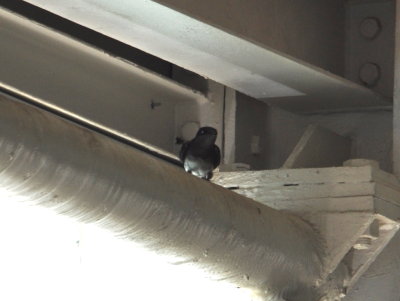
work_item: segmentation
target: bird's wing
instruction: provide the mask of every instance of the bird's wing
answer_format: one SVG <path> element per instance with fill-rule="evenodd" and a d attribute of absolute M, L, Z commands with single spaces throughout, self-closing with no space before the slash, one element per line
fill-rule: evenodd
<path fill-rule="evenodd" d="M 214 150 L 213 163 L 213 167 L 216 168 L 220 163 L 221 158 L 220 151 L 219 147 L 216 145 L 214 145 Z"/>
<path fill-rule="evenodd" d="M 179 157 L 182 162 L 184 162 L 185 157 L 186 157 L 189 146 L 189 142 L 185 142 L 184 144 L 183 142 L 179 155 Z"/>

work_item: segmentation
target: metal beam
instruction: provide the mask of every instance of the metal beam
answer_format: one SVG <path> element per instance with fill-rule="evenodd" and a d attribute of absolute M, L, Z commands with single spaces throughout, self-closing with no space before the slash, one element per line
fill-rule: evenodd
<path fill-rule="evenodd" d="M 395 41 L 395 65 L 394 70 L 394 96 L 393 119 L 393 169 L 396 176 L 400 177 L 400 0 L 396 0 L 396 18 Z"/>
<path fill-rule="evenodd" d="M 6 10 L 0 9 L 0 72 L 0 83 L 17 88 L 20 92 L 27 94 L 63 110 L 74 113 L 80 117 L 105 128 L 129 140 L 139 139 L 158 148 L 159 153 L 163 149 L 165 154 L 173 158 L 172 152 L 176 135 L 175 130 L 175 107 L 181 104 L 191 104 L 195 107 L 208 102 L 206 96 L 167 78 L 134 64 L 115 57 L 87 45 Z M 152 109 L 152 101 L 162 105 Z"/>
<path fill-rule="evenodd" d="M 362 107 L 374 107 L 391 106 L 385 98 L 364 87 L 277 51 L 257 44 L 227 32 L 161 5 L 153 1 L 141 0 L 132 1 L 82 0 L 61 1 L 29 0 L 29 2 L 64 17 L 185 68 L 212 79 L 258 99 L 280 104 L 286 108 L 302 112 L 350 109 Z"/>

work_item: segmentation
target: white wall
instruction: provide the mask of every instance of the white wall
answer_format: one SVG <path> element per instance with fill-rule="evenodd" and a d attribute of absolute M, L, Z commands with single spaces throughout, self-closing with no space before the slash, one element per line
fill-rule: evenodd
<path fill-rule="evenodd" d="M 352 142 L 352 149 L 351 154 L 352 158 L 363 158 L 377 160 L 380 164 L 381 169 L 391 172 L 392 168 L 392 113 L 387 111 L 344 113 L 317 115 L 298 115 L 281 110 L 277 108 L 271 108 L 267 114 L 268 124 L 269 168 L 280 168 L 309 124 L 316 124 L 329 129 L 341 135 L 351 138 Z"/>

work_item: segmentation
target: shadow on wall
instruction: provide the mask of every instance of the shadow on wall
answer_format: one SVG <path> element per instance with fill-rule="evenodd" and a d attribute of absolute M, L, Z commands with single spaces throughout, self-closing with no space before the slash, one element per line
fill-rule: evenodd
<path fill-rule="evenodd" d="M 283 164 L 303 134 L 309 124 L 316 124 L 335 132 L 340 135 L 351 138 L 352 142 L 351 153 L 351 158 L 362 158 L 375 160 L 380 163 L 380 168 L 388 172 L 392 172 L 392 113 L 388 111 L 362 112 L 350 113 L 341 113 L 318 115 L 320 114 L 306 116 L 293 114 L 275 107 L 269 107 L 267 112 L 268 152 L 267 156 L 268 160 L 267 169 L 273 169 L 280 168 Z"/>
<path fill-rule="evenodd" d="M 236 130 L 236 140 L 235 161 L 237 162 L 249 164 L 251 169 L 256 170 L 269 169 L 269 151 L 267 146 L 268 136 L 268 131 L 267 120 L 269 108 L 267 104 L 254 99 L 241 93 L 237 92 Z"/>

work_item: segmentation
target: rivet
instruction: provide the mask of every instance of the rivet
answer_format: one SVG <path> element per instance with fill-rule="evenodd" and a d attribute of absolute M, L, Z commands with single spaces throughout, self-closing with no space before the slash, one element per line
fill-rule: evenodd
<path fill-rule="evenodd" d="M 360 80 L 365 86 L 370 87 L 376 86 L 381 76 L 380 66 L 375 63 L 369 62 L 367 62 L 362 65 L 359 71 L 359 78 Z"/>
<path fill-rule="evenodd" d="M 381 23 L 379 19 L 375 17 L 365 17 L 361 22 L 359 27 L 359 31 L 361 35 L 362 36 L 366 39 L 371 40 L 375 39 L 380 33 L 382 28 Z"/>

